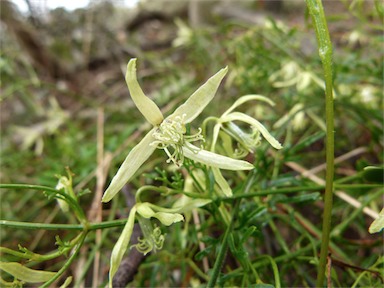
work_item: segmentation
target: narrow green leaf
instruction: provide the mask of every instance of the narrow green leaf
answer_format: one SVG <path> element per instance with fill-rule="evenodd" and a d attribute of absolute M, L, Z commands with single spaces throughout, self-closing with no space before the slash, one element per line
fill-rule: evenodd
<path fill-rule="evenodd" d="M 275 288 L 275 286 L 271 284 L 259 283 L 260 284 L 255 284 L 248 286 L 251 288 Z"/>
<path fill-rule="evenodd" d="M 68 276 L 70 277 L 67 277 L 65 281 L 60 287 L 61 288 L 65 288 L 69 287 L 70 283 L 71 285 L 72 280 L 72 276 Z"/>
<path fill-rule="evenodd" d="M 146 136 L 131 150 L 116 174 L 113 178 L 109 186 L 103 195 L 102 202 L 107 202 L 111 200 L 121 189 L 130 179 L 145 161 L 149 158 L 156 148 L 156 147 L 149 145 L 154 141 L 152 134 L 155 128 L 148 132 Z"/>
<path fill-rule="evenodd" d="M 30 268 L 24 266 L 19 263 L 13 262 L 0 262 L 0 270 L 2 270 L 10 274 L 17 279 L 29 283 L 36 283 L 45 282 L 49 280 L 56 275 L 56 272 L 45 271 L 39 270 L 34 270 Z"/>
<path fill-rule="evenodd" d="M 199 148 L 190 144 L 189 144 L 194 150 L 199 152 L 194 152 L 184 146 L 182 147 L 184 156 L 193 160 L 204 164 L 211 167 L 216 167 L 221 169 L 232 170 L 236 171 L 239 170 L 250 170 L 254 168 L 252 164 L 246 161 L 233 159 L 228 157 L 204 150 L 203 149 L 199 150 Z"/>
<path fill-rule="evenodd" d="M 367 181 L 373 183 L 383 183 L 384 181 L 384 167 L 368 166 L 364 168 L 363 174 L 363 178 Z"/>
<path fill-rule="evenodd" d="M 156 104 L 149 98 L 145 95 L 140 86 L 137 80 L 136 71 L 136 58 L 131 59 L 127 65 L 127 70 L 126 74 L 125 79 L 133 101 L 138 109 L 143 115 L 147 120 L 150 123 L 154 126 L 159 125 L 164 119 L 162 114 L 160 110 Z"/>
<path fill-rule="evenodd" d="M 184 104 L 183 104 L 176 109 L 173 114 L 169 116 L 170 119 L 174 118 L 178 116 L 182 117 L 185 113 L 185 123 L 189 123 L 197 117 L 207 105 L 208 105 L 215 95 L 222 80 L 226 74 L 228 69 L 229 68 L 225 67 L 218 72 L 210 78 L 209 78 L 205 84 L 204 84 L 189 97 Z"/>

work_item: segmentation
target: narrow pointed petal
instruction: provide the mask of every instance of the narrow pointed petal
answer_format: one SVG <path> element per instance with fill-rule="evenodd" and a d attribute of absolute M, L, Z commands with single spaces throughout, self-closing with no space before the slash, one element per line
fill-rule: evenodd
<path fill-rule="evenodd" d="M 268 131 L 260 122 L 253 118 L 243 113 L 237 112 L 233 112 L 226 116 L 225 119 L 221 119 L 224 121 L 235 121 L 235 120 L 244 122 L 249 124 L 252 126 L 256 127 L 257 129 L 270 144 L 276 149 L 280 149 L 283 147 L 282 146 Z"/>
<path fill-rule="evenodd" d="M 109 283 L 109 288 L 112 288 L 112 282 L 113 278 L 119 267 L 123 257 L 128 247 L 133 230 L 136 211 L 136 207 L 133 207 L 131 211 L 130 212 L 127 222 L 121 234 L 112 251 L 110 260 Z"/>
<path fill-rule="evenodd" d="M 216 144 L 217 140 L 219 136 L 220 129 L 222 125 L 221 123 L 217 123 L 217 125 L 216 123 L 213 129 L 213 134 L 212 138 L 211 151 L 214 151 Z"/>
<path fill-rule="evenodd" d="M 223 113 L 222 117 L 226 116 L 227 115 L 239 106 L 249 101 L 254 100 L 259 100 L 265 102 L 267 102 L 269 105 L 274 106 L 275 104 L 274 102 L 266 97 L 261 95 L 252 94 L 250 95 L 246 95 L 241 97 L 237 100 L 235 102 L 228 110 Z"/>
<path fill-rule="evenodd" d="M 183 221 L 184 221 L 184 217 L 181 214 L 177 213 L 158 212 L 157 212 L 151 217 L 157 218 L 163 225 L 168 226 L 173 225 L 171 224 Z"/>
<path fill-rule="evenodd" d="M 136 71 L 136 59 L 131 59 L 127 66 L 127 70 L 125 79 L 133 101 L 139 110 L 147 120 L 150 123 L 154 126 L 158 125 L 163 121 L 163 116 L 160 110 L 156 104 L 149 98 L 145 95 L 140 86 L 137 80 Z"/>
<path fill-rule="evenodd" d="M 170 118 L 174 118 L 178 116 L 182 117 L 185 113 L 185 123 L 189 123 L 196 118 L 209 103 L 213 99 L 220 84 L 222 80 L 226 74 L 228 69 L 226 66 L 214 75 L 188 98 L 185 103 L 180 106 L 175 110 L 173 114 L 168 117 Z"/>
<path fill-rule="evenodd" d="M 215 178 L 215 181 L 218 185 L 221 190 L 221 191 L 226 197 L 230 197 L 233 195 L 232 190 L 227 182 L 221 173 L 220 169 L 219 169 L 216 167 L 212 167 L 212 171 Z"/>
<path fill-rule="evenodd" d="M 113 178 L 108 188 L 103 195 L 102 202 L 107 202 L 111 200 L 121 189 L 130 179 L 145 161 L 149 158 L 156 148 L 156 147 L 150 145 L 154 139 L 153 140 L 152 134 L 155 128 L 148 132 L 146 136 L 131 150 L 116 174 Z"/>
<path fill-rule="evenodd" d="M 200 162 L 208 166 L 215 167 L 222 169 L 231 170 L 250 170 L 254 168 L 252 164 L 246 161 L 233 159 L 228 157 L 204 150 L 200 150 L 196 153 L 187 148 L 183 146 L 183 150 L 184 156 L 193 160 L 197 162 Z M 198 150 L 198 147 L 196 147 L 191 144 L 189 144 L 194 150 Z"/>

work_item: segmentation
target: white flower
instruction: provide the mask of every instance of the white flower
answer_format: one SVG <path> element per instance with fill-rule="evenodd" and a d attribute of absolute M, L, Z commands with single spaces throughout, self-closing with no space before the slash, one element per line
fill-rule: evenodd
<path fill-rule="evenodd" d="M 193 209 L 201 207 L 211 202 L 211 200 L 203 199 L 193 199 L 184 204 L 180 203 L 172 208 L 165 208 L 146 202 L 140 202 L 133 206 L 131 210 L 126 224 L 121 234 L 112 251 L 110 262 L 109 281 L 109 287 L 112 287 L 112 280 L 129 245 L 133 230 L 135 217 L 137 217 L 143 234 L 143 238 L 139 239 L 139 243 L 134 246 L 142 253 L 146 254 L 153 250 L 154 251 L 161 249 L 165 238 L 158 227 L 153 227 L 149 219 L 152 218 L 156 218 L 164 225 L 169 226 L 180 221 L 184 221 L 184 217 L 180 213 L 188 212 Z"/>
<path fill-rule="evenodd" d="M 250 170 L 255 167 L 249 162 L 234 159 L 204 150 L 190 143 L 201 140 L 203 140 L 200 129 L 198 133 L 191 135 L 185 135 L 186 131 L 185 124 L 189 123 L 197 117 L 213 98 L 222 80 L 227 72 L 227 67 L 221 70 L 214 75 L 188 98 L 185 103 L 180 106 L 169 116 L 165 118 L 156 104 L 144 94 L 138 83 L 136 76 L 136 59 L 131 59 L 127 66 L 126 80 L 132 99 L 139 110 L 147 120 L 153 127 L 139 143 L 130 152 L 112 180 L 110 185 L 103 195 L 102 202 L 109 202 L 118 192 L 131 178 L 139 168 L 152 154 L 156 148 L 163 149 L 169 157 L 168 162 L 172 162 L 178 165 L 182 164 L 185 157 L 212 167 L 230 170 Z"/>

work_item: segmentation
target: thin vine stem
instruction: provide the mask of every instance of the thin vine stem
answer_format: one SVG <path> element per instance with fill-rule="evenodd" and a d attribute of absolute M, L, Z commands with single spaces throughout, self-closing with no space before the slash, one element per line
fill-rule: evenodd
<path fill-rule="evenodd" d="M 222 240 L 222 245 L 220 249 L 219 253 L 214 264 L 212 274 L 208 282 L 207 287 L 215 287 L 218 278 L 227 253 L 228 247 L 228 238 L 233 228 L 233 217 L 229 225 L 228 225 Z M 236 202 L 234 212 L 238 212 L 240 200 Z"/>
<path fill-rule="evenodd" d="M 35 190 L 44 192 L 48 193 L 56 198 L 61 199 L 65 198 L 67 202 L 73 209 L 78 220 L 84 224 L 88 223 L 87 222 L 84 212 L 77 201 L 69 195 L 64 192 L 51 187 L 39 185 L 21 184 L 0 184 L 0 189 L 24 189 Z M 57 196 L 60 195 L 59 197 Z"/>
<path fill-rule="evenodd" d="M 39 229 L 48 230 L 74 230 L 81 231 L 85 229 L 84 225 L 78 224 L 58 224 L 38 223 L 22 222 L 16 221 L 0 220 L 0 227 L 16 228 L 21 229 L 30 229 L 35 230 Z M 86 229 L 89 231 L 101 229 L 117 227 L 124 226 L 127 220 L 128 219 L 120 219 L 118 220 L 114 220 L 97 223 L 88 223 Z"/>
<path fill-rule="evenodd" d="M 73 252 L 66 262 L 62 267 L 55 275 L 55 276 L 41 286 L 41 288 L 50 287 L 51 284 L 61 277 L 64 272 L 69 268 L 72 263 L 76 258 L 81 248 L 88 233 L 88 231 L 86 230 L 84 231 L 83 231 L 80 237 L 79 241 L 75 246 Z"/>
<path fill-rule="evenodd" d="M 327 258 L 330 238 L 332 209 L 333 201 L 333 193 L 334 187 L 333 183 L 334 173 L 334 107 L 332 81 L 332 46 L 323 7 L 321 0 L 306 0 L 307 6 L 312 19 L 313 25 L 317 36 L 319 55 L 322 62 L 324 72 L 325 84 L 326 136 L 326 183 L 324 199 L 324 206 L 322 230 L 322 238 L 316 285 L 318 287 L 323 287 L 324 284 Z"/>

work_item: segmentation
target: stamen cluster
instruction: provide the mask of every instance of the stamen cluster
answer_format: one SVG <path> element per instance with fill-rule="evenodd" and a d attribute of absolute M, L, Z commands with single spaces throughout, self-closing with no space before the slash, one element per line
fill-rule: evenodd
<path fill-rule="evenodd" d="M 200 141 L 204 141 L 204 137 L 201 135 L 202 131 L 200 127 L 196 134 L 190 135 L 185 135 L 186 129 L 184 120 L 186 115 L 184 114 L 181 116 L 177 116 L 173 119 L 166 118 L 153 133 L 152 136 L 156 139 L 149 145 L 156 146 L 156 148 L 164 150 L 168 156 L 167 163 L 172 162 L 178 166 L 181 166 L 184 161 L 183 147 L 188 149 L 195 153 L 196 153 L 201 149 L 196 149 L 196 146 L 188 145 L 191 142 Z M 169 151 L 169 147 L 173 147 L 173 152 Z"/>

